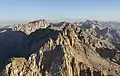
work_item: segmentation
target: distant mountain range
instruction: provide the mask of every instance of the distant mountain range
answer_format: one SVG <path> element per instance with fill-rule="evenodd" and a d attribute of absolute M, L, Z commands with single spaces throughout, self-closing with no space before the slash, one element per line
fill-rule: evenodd
<path fill-rule="evenodd" d="M 38 20 L 34 21 L 24 24 L 18 24 L 11 26 L 1 26 L 0 29 L 0 61 L 1 75 L 6 76 L 120 76 L 120 29 L 119 31 L 120 26 L 120 22 L 110 22 L 98 21 L 94 20 L 94 21 L 89 20 L 78 22 L 70 22 L 66 21 L 54 23 L 48 21 L 43 19 Z"/>
<path fill-rule="evenodd" d="M 105 26 L 109 26 L 109 25 L 115 28 L 119 28 L 118 27 L 120 28 L 120 22 L 118 21 L 98 21 L 99 23 Z M 21 21 L 7 21 L 1 20 L 0 23 L 0 25 L 5 25 L 3 26 L 8 25 L 22 24 L 26 24 L 30 21 L 23 21 L 25 20 Z M 76 22 L 85 22 L 87 20 L 49 20 L 49 22 L 56 23 L 65 21 L 69 22 L 73 22 L 71 23 Z M 98 20 L 92 20 L 93 22 Z"/>

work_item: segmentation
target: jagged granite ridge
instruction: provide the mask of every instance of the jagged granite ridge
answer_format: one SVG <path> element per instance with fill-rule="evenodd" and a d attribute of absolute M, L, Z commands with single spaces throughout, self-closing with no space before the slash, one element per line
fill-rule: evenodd
<path fill-rule="evenodd" d="M 45 28 L 49 26 L 49 23 L 46 21 L 48 20 L 42 19 L 34 21 L 27 23 L 29 24 L 19 24 L 12 26 L 13 31 L 22 31 L 26 33 L 27 34 L 29 34 L 36 31 L 36 30 L 41 28 Z"/>
<path fill-rule="evenodd" d="M 95 28 L 85 29 L 80 28 L 82 27 L 77 27 L 73 24 L 67 23 L 64 27 L 55 37 L 56 38 L 52 38 L 55 36 L 49 37 L 49 38 L 39 49 L 39 50 L 34 53 L 27 58 L 14 58 L 10 60 L 3 71 L 3 75 L 6 76 L 86 76 L 84 75 L 93 76 L 102 76 L 100 75 L 108 76 L 106 75 L 120 76 L 120 65 L 114 62 L 113 58 L 115 57 L 111 55 L 109 55 L 104 57 L 104 55 L 107 50 L 111 52 L 116 52 L 115 46 L 109 42 L 101 38 L 98 38 L 97 34 L 93 29 Z M 36 33 L 35 37 L 33 38 L 36 38 L 39 33 Z M 40 41 L 38 38 L 38 42 Z"/>

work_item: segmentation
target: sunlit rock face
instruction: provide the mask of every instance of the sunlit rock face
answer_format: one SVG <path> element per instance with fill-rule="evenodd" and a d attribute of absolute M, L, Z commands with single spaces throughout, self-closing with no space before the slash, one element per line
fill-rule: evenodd
<path fill-rule="evenodd" d="M 27 35 L 24 46 L 27 46 L 28 55 L 20 57 L 21 56 L 11 58 L 5 65 L 4 70 L 3 68 L 2 75 L 5 76 L 120 76 L 120 52 L 118 46 L 120 44 L 114 44 L 110 41 L 113 41 L 115 37 L 109 38 L 111 37 L 107 37 L 108 33 L 112 36 L 116 36 L 114 31 L 110 32 L 111 30 L 107 28 L 102 29 L 98 27 L 97 28 L 98 22 L 92 21 L 85 21 L 87 22 L 83 22 L 83 26 L 80 26 L 79 24 L 67 22 L 63 22 L 54 24 L 51 24 L 52 26 L 46 28 L 43 23 L 39 26 L 43 26 L 44 29 L 41 28 L 31 32 L 30 35 Z M 33 23 L 37 23 L 33 25 L 39 25 L 39 22 L 36 21 L 28 24 L 32 25 Z M 95 24 L 95 27 L 91 26 Z"/>
<path fill-rule="evenodd" d="M 40 20 L 30 22 L 27 24 L 19 24 L 14 26 L 13 29 L 15 31 L 22 31 L 26 33 L 27 34 L 29 34 L 35 31 L 36 30 L 41 28 L 42 29 L 46 28 L 50 25 L 49 24 L 46 20 L 42 19 Z"/>

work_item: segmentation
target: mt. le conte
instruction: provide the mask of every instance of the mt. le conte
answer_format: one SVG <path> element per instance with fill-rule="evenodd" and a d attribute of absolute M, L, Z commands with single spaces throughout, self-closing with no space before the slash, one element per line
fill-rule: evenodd
<path fill-rule="evenodd" d="M 34 21 L 27 24 L 21 24 L 10 26 L 1 26 L 0 29 L 0 76 L 120 76 L 120 30 L 114 27 L 115 25 L 118 27 L 120 26 L 120 22 L 112 22 L 96 21 L 92 21 L 88 20 L 83 22 L 78 22 L 72 23 L 64 21 L 65 22 L 51 23 L 43 19 L 40 20 Z"/>

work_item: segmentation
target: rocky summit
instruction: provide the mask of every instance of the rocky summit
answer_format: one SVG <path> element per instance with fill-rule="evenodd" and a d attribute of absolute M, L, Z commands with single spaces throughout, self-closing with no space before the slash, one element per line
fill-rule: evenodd
<path fill-rule="evenodd" d="M 1 28 L 0 32 L 0 61 L 1 75 L 4 76 L 120 76 L 120 38 L 119 29 L 109 28 L 111 26 L 109 26 L 102 28 L 103 27 L 105 22 L 93 21 L 88 20 L 84 22 L 73 23 L 67 22 L 53 23 L 49 23 L 48 24 L 46 20 L 39 20 L 28 23 L 29 24 L 16 25 L 9 27 L 5 28 Z"/>

